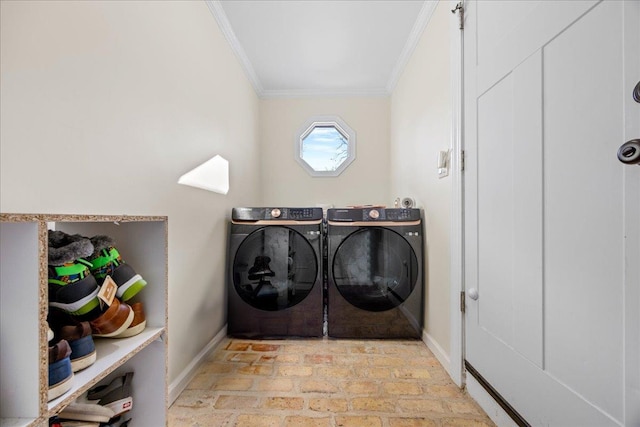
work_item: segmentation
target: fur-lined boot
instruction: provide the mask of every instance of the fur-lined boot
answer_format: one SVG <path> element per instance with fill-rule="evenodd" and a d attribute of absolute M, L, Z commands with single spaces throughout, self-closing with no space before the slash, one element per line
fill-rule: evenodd
<path fill-rule="evenodd" d="M 91 272 L 101 284 L 108 274 L 118 286 L 116 296 L 123 301 L 128 301 L 145 287 L 147 283 L 131 266 L 124 261 L 116 248 L 114 239 L 109 236 L 103 235 L 98 235 L 90 238 L 94 250 L 88 260 L 92 263 Z"/>
<path fill-rule="evenodd" d="M 84 259 L 92 254 L 94 249 L 90 240 L 77 234 L 70 235 L 60 231 L 48 230 L 48 287 L 49 305 L 60 309 L 68 313 L 90 321 L 101 314 L 100 303 L 98 299 L 99 286 L 90 271 L 91 264 Z"/>

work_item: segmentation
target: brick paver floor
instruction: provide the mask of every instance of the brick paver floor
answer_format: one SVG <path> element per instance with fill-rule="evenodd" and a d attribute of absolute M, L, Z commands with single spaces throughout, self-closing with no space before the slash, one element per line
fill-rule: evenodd
<path fill-rule="evenodd" d="M 408 427 L 427 426 L 450 427 L 484 427 L 495 426 L 473 399 L 457 387 L 427 347 L 421 341 L 355 340 L 335 340 L 326 338 L 314 340 L 279 340 L 259 341 L 226 339 L 199 369 L 197 374 L 169 409 L 169 427 L 211 427 L 218 426 L 241 427 L 338 427 Z"/>

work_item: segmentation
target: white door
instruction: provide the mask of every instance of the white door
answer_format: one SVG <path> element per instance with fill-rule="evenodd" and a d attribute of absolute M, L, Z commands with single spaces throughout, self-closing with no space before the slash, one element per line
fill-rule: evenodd
<path fill-rule="evenodd" d="M 640 426 L 640 166 L 624 164 L 617 159 L 618 148 L 626 141 L 640 138 L 640 106 L 631 95 L 640 78 L 640 1 L 576 1 L 479 1 L 466 2 L 464 38 L 465 156 L 465 359 L 530 425 L 559 426 Z"/>

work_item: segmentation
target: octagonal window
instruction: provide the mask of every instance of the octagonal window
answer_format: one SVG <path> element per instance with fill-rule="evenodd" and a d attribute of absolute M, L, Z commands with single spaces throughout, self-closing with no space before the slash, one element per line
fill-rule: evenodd
<path fill-rule="evenodd" d="M 356 138 L 355 133 L 346 123 L 336 116 L 324 116 L 311 118 L 296 136 L 296 158 L 303 168 L 313 176 L 338 176 L 355 158 L 355 146 Z"/>

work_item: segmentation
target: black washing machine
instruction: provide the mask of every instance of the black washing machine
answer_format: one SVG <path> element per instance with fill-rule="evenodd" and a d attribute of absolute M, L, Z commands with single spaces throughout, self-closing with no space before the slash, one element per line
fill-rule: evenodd
<path fill-rule="evenodd" d="M 250 338 L 319 337 L 323 336 L 323 208 L 233 208 L 230 227 L 228 261 L 228 294 L 227 331 L 229 336 Z"/>
<path fill-rule="evenodd" d="M 422 337 L 424 304 L 423 257 L 423 228 L 420 209 L 350 208 L 346 209 L 328 209 L 327 214 L 327 292 L 328 336 L 339 338 L 359 338 L 376 339 L 399 338 L 418 339 Z"/>

